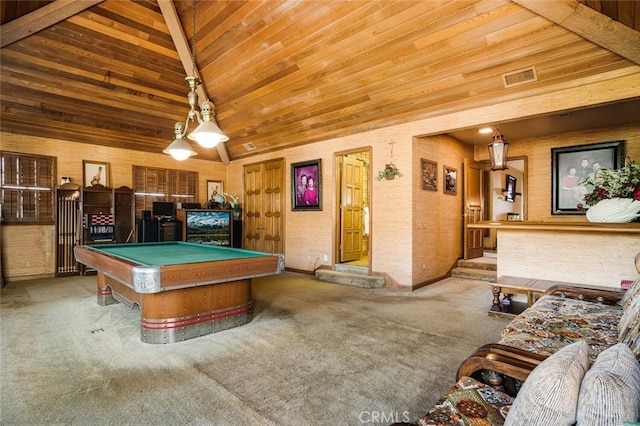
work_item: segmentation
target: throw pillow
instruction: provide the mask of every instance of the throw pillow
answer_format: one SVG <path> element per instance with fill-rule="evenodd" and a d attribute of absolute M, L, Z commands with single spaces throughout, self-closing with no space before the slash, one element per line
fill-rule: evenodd
<path fill-rule="evenodd" d="M 620 303 L 623 309 L 630 304 L 632 300 L 636 299 L 640 299 L 640 274 L 625 292 L 621 299 Z"/>
<path fill-rule="evenodd" d="M 625 343 L 640 360 L 640 296 L 631 300 L 623 309 L 623 313 L 618 324 L 618 343 Z"/>
<path fill-rule="evenodd" d="M 624 343 L 619 343 L 600 353 L 590 370 L 585 375 L 582 382 L 578 399 L 577 416 L 577 425 L 619 426 L 626 421 L 636 422 L 640 413 L 640 365 L 631 350 Z"/>
<path fill-rule="evenodd" d="M 571 425 L 575 424 L 578 396 L 581 382 L 589 366 L 589 345 L 584 341 L 579 341 L 564 347 L 538 365 L 528 376 L 509 411 L 504 426 L 540 426 Z"/>

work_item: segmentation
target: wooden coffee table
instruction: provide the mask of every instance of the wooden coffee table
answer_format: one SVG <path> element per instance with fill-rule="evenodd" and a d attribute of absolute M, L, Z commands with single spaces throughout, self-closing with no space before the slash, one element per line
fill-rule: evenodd
<path fill-rule="evenodd" d="M 493 295 L 493 303 L 491 308 L 488 313 L 491 316 L 515 317 L 535 302 L 539 293 L 543 293 L 553 285 L 562 284 L 568 284 L 554 281 L 526 278 L 506 276 L 501 276 L 495 281 L 490 283 Z M 512 294 L 527 294 L 527 303 L 512 301 Z"/>

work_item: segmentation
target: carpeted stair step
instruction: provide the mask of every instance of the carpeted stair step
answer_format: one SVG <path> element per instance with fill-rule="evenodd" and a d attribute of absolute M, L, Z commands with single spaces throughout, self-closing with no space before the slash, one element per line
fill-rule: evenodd
<path fill-rule="evenodd" d="M 495 270 L 489 270 L 476 268 L 459 267 L 452 269 L 451 276 L 458 278 L 463 278 L 487 281 L 492 281 L 497 279 L 497 275 Z"/>
<path fill-rule="evenodd" d="M 369 268 L 365 267 L 349 265 L 340 264 L 336 264 L 335 267 L 335 271 L 340 272 L 355 274 L 366 275 L 368 276 L 369 272 Z"/>
<path fill-rule="evenodd" d="M 470 260 L 465 260 L 463 259 L 458 261 L 458 267 L 467 268 L 478 269 L 492 271 L 497 271 L 497 264 L 495 261 L 490 263 L 490 262 L 477 261 L 472 259 Z"/>
<path fill-rule="evenodd" d="M 320 269 L 316 271 L 315 275 L 318 280 L 340 284 L 366 288 L 377 288 L 384 287 L 385 283 L 384 278 L 364 275 L 356 273 L 352 273 L 329 270 Z"/>

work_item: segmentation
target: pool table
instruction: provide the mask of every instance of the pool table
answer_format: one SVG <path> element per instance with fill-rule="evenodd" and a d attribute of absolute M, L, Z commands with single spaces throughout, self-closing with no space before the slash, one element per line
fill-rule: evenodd
<path fill-rule="evenodd" d="M 243 325 L 252 320 L 251 278 L 279 274 L 284 270 L 284 257 L 280 254 L 272 254 L 233 248 L 172 241 L 170 242 L 89 245 L 74 247 L 76 260 L 97 270 L 98 304 L 105 305 L 120 302 L 132 308 L 138 304 L 141 314 L 141 340 L 146 343 L 160 344 L 177 342 Z"/>

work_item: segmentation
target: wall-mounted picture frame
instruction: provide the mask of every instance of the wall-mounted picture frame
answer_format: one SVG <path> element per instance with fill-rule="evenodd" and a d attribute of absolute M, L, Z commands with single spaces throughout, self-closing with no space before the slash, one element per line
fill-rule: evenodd
<path fill-rule="evenodd" d="M 422 186 L 422 190 L 437 191 L 437 182 L 438 168 L 437 162 L 425 159 L 421 159 L 421 168 L 422 172 L 421 176 Z"/>
<path fill-rule="evenodd" d="M 322 189 L 321 166 L 321 159 L 317 159 L 309 161 L 294 163 L 291 164 L 291 193 L 292 211 L 307 211 L 311 210 L 322 211 Z"/>
<path fill-rule="evenodd" d="M 108 187 L 110 186 L 110 165 L 108 162 L 104 162 L 88 160 L 83 160 L 83 182 L 85 187 L 89 187 L 97 185 Z"/>
<path fill-rule="evenodd" d="M 515 203 L 517 178 L 514 176 L 507 174 L 506 177 L 506 188 L 504 196 L 505 197 L 505 201 L 513 203 Z"/>
<path fill-rule="evenodd" d="M 584 196 L 591 192 L 593 188 L 585 182 L 586 178 L 593 177 L 599 169 L 618 169 L 624 165 L 624 140 L 613 141 L 557 148 L 551 148 L 551 187 L 551 214 L 556 215 L 584 215 L 588 207 L 584 201 Z"/>
<path fill-rule="evenodd" d="M 446 166 L 445 164 L 444 169 L 444 178 L 443 191 L 445 194 L 456 195 L 457 193 L 457 183 L 458 185 L 457 176 L 457 169 L 452 167 Z"/>
<path fill-rule="evenodd" d="M 207 180 L 207 201 L 211 200 L 213 196 L 219 194 L 223 194 L 224 192 L 224 185 L 223 181 L 221 181 Z"/>

